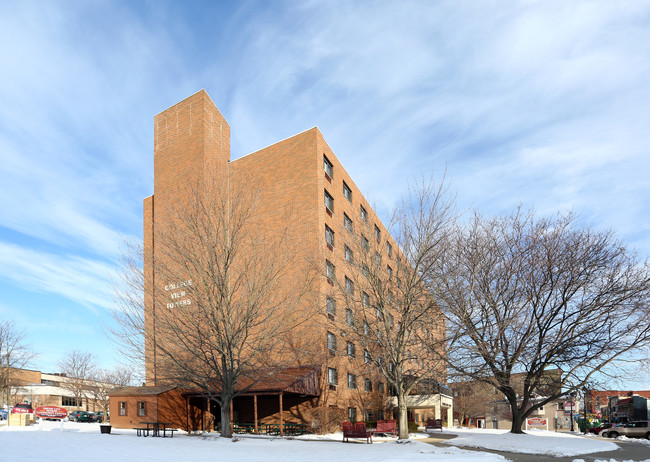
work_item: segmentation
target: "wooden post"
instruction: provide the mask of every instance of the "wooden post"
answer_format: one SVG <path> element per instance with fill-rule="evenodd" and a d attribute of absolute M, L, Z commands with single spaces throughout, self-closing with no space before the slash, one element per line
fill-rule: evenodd
<path fill-rule="evenodd" d="M 280 436 L 283 436 L 283 395 L 281 392 L 279 395 L 279 401 L 280 421 Z"/>
<path fill-rule="evenodd" d="M 255 434 L 258 434 L 258 410 L 257 395 L 253 395 L 254 407 L 254 422 Z"/>

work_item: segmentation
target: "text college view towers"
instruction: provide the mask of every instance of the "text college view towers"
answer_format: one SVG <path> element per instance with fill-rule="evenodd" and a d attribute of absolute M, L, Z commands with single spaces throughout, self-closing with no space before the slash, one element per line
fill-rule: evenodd
<path fill-rule="evenodd" d="M 146 386 L 121 389 L 111 395 L 111 418 L 116 427 L 135 427 L 144 418 L 169 422 L 188 430 L 218 430 L 222 422 L 254 432 L 294 424 L 310 431 L 329 431 L 344 421 L 393 419 L 393 391 L 378 366 L 383 359 L 368 338 L 381 335 L 379 325 L 398 330 L 401 316 L 378 306 L 390 306 L 392 294 L 388 289 L 384 298 L 372 290 L 373 284 L 399 284 L 400 267 L 407 264 L 394 240 L 315 127 L 253 153 L 230 161 L 230 126 L 203 89 L 154 117 L 154 194 L 144 200 L 144 259 Z M 445 391 L 446 375 L 442 362 L 432 363 L 415 347 L 408 353 L 412 371 L 436 370 L 435 386 L 420 388 L 408 403 L 410 420 L 420 423 L 435 417 L 451 423 L 452 401 Z M 443 329 L 437 328 L 428 335 L 442 335 Z"/>

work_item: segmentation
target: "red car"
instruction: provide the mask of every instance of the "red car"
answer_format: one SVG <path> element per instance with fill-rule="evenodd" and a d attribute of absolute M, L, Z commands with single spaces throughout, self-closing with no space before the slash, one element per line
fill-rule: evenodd
<path fill-rule="evenodd" d="M 27 413 L 34 413 L 34 410 L 30 404 L 19 403 L 14 406 L 12 410 L 12 414 Z"/>
<path fill-rule="evenodd" d="M 611 423 L 604 423 L 597 427 L 587 429 L 589 433 L 592 433 L 597 435 L 604 429 L 612 428 L 613 424 Z"/>

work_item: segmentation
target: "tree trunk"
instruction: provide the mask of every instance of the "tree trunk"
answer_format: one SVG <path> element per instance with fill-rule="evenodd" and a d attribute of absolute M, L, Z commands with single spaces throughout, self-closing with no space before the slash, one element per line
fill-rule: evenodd
<path fill-rule="evenodd" d="M 231 438 L 232 436 L 230 415 L 231 409 L 232 401 L 229 397 L 228 399 L 222 399 L 221 406 L 221 436 L 227 438 Z"/>
<path fill-rule="evenodd" d="M 398 391 L 398 415 L 399 439 L 408 439 L 409 435 L 408 424 L 408 418 L 406 400 L 406 394 L 402 391 Z"/>
<path fill-rule="evenodd" d="M 523 417 L 523 412 L 515 406 L 512 409 L 512 422 L 511 433 L 520 434 L 524 434 L 524 431 L 522 429 L 522 425 L 524 420 Z"/>

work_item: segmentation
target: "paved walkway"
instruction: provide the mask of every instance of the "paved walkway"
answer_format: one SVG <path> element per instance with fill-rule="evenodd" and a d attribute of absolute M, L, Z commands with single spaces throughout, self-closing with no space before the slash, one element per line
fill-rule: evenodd
<path fill-rule="evenodd" d="M 473 448 L 457 446 L 461 449 L 478 452 L 485 452 L 502 455 L 507 459 L 514 462 L 571 462 L 577 459 L 581 459 L 587 462 L 591 462 L 597 460 L 604 460 L 608 461 L 612 459 L 619 461 L 632 461 L 637 462 L 650 461 L 650 447 L 643 444 L 629 442 L 613 441 L 622 449 L 606 452 L 601 452 L 568 457 L 555 457 L 546 455 L 524 454 Z M 430 438 L 418 440 L 432 445 L 442 447 L 449 447 L 449 445 L 443 443 L 443 441 L 455 438 L 456 435 L 446 433 L 438 434 L 432 433 Z"/>

